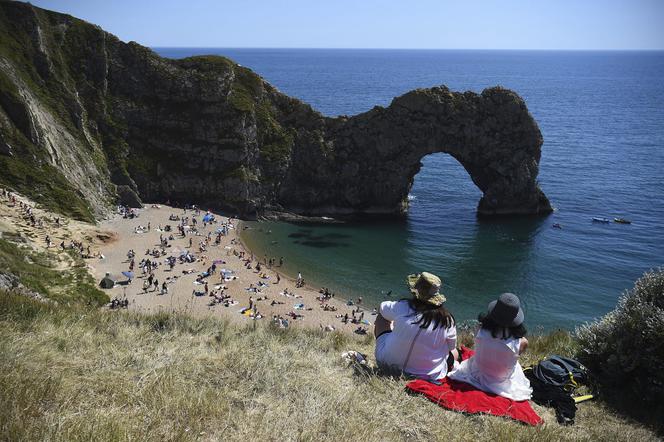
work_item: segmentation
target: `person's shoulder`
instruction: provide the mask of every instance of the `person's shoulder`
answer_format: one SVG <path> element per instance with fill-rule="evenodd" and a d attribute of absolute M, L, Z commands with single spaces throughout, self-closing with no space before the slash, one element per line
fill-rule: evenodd
<path fill-rule="evenodd" d="M 380 305 L 380 312 L 389 311 L 396 315 L 402 315 L 410 312 L 410 308 L 409 304 L 407 300 L 400 300 L 396 301 L 383 301 Z"/>

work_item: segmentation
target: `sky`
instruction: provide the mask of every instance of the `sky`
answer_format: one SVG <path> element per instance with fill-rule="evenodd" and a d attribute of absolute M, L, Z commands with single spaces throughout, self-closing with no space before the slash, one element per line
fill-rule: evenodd
<path fill-rule="evenodd" d="M 326 1 L 302 0 L 31 0 L 33 5 L 70 14 L 98 25 L 125 41 L 134 41 L 152 47 L 369 48 L 449 49 L 482 49 L 605 50 L 664 49 L 664 0 L 330 0 Z"/>

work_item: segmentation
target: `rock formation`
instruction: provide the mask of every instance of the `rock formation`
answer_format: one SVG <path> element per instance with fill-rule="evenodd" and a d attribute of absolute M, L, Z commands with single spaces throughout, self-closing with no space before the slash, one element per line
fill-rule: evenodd
<path fill-rule="evenodd" d="M 444 151 L 457 159 L 484 194 L 477 209 L 480 215 L 549 213 L 552 209 L 536 181 L 543 137 L 519 95 L 498 87 L 475 93 L 455 93 L 444 87 L 415 90 L 397 98 L 386 108 L 379 107 L 352 117 L 327 118 L 300 101 L 284 95 L 248 69 L 220 56 L 203 56 L 176 60 L 166 59 L 135 43 L 124 43 L 99 28 L 69 16 L 48 11 L 20 2 L 0 2 L 0 182 L 55 205 L 56 209 L 73 211 L 81 217 L 101 216 L 116 199 L 136 206 L 141 200 L 193 203 L 227 209 L 248 216 L 269 212 L 287 212 L 308 216 L 402 215 L 407 209 L 407 195 L 424 155 Z"/>

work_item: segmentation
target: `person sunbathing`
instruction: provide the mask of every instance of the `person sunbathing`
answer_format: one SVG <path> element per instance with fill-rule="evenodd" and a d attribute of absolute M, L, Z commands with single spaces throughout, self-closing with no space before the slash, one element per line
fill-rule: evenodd
<path fill-rule="evenodd" d="M 376 338 L 375 358 L 380 368 L 392 372 L 402 372 L 415 377 L 432 380 L 444 378 L 452 367 L 458 355 L 456 348 L 457 335 L 454 317 L 445 307 L 446 296 L 439 292 L 442 282 L 437 276 L 427 272 L 409 276 L 407 280 L 413 298 L 396 301 L 386 301 L 380 304 L 379 313 L 376 318 L 374 331 Z"/>
<path fill-rule="evenodd" d="M 516 295 L 509 293 L 503 293 L 498 299 L 489 303 L 487 312 L 479 315 L 478 319 L 481 326 L 475 337 L 475 354 L 463 362 L 448 376 L 452 379 L 468 383 L 484 391 L 518 401 L 530 399 L 532 392 L 529 381 L 525 376 L 518 361 L 519 355 L 523 353 L 527 347 L 526 330 L 523 324 L 524 320 L 524 313 L 520 305 L 520 300 Z"/>

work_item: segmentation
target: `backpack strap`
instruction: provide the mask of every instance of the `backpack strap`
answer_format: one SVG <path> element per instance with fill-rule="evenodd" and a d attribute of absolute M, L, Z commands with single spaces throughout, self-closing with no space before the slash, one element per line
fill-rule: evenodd
<path fill-rule="evenodd" d="M 405 368 L 407 365 L 410 359 L 414 346 L 414 345 L 422 330 L 422 328 L 418 326 L 418 330 L 415 336 L 412 341 L 406 358 L 402 367 L 402 372 L 405 372 Z"/>

